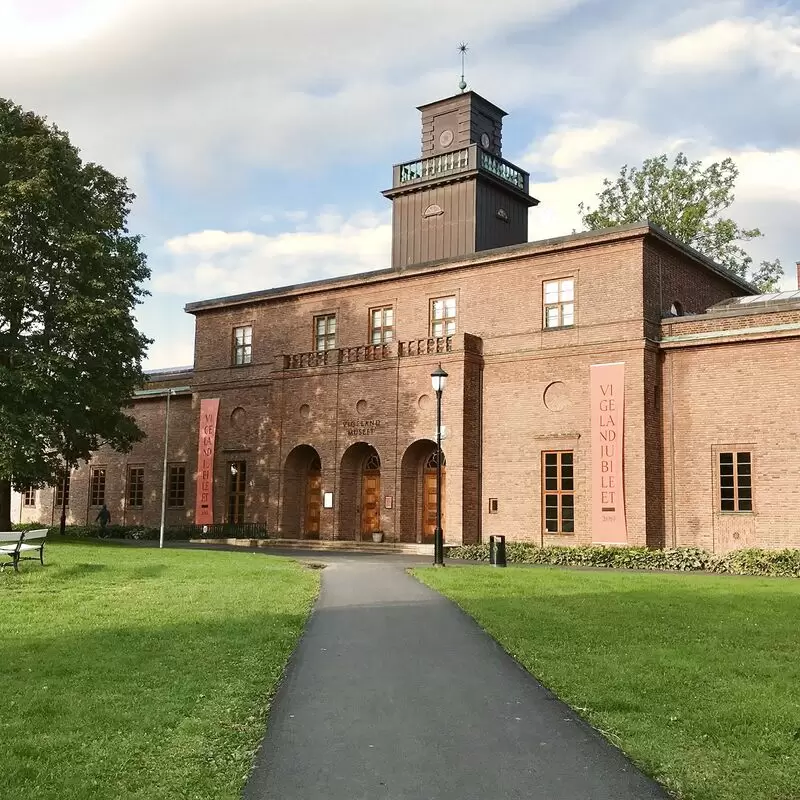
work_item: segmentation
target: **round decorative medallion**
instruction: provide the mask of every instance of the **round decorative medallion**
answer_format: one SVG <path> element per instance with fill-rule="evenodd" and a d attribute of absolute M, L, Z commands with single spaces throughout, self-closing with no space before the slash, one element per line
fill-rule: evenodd
<path fill-rule="evenodd" d="M 508 222 L 509 218 L 508 214 L 504 208 L 499 208 L 496 213 L 497 218 Z"/>
<path fill-rule="evenodd" d="M 301 405 L 299 410 L 301 418 L 307 420 L 310 416 L 310 405 L 306 404 Z"/>
<path fill-rule="evenodd" d="M 356 407 L 357 413 L 361 414 L 365 413 L 368 407 L 367 400 L 362 399 L 357 402 Z"/>
<path fill-rule="evenodd" d="M 490 138 L 488 134 L 484 132 L 481 136 L 481 145 L 484 149 L 488 149 L 490 145 Z"/>
<path fill-rule="evenodd" d="M 445 129 L 440 135 L 439 139 L 439 143 L 441 147 L 449 147 L 452 143 L 454 139 L 453 131 L 449 129 Z"/>
<path fill-rule="evenodd" d="M 555 412 L 559 412 L 565 409 L 569 402 L 569 392 L 564 382 L 557 381 L 549 384 L 544 391 L 543 396 L 544 405 L 550 410 Z"/>
<path fill-rule="evenodd" d="M 244 423 L 246 418 L 246 414 L 245 409 L 239 406 L 233 409 L 231 413 L 231 421 L 232 425 L 236 428 L 241 428 Z"/>
<path fill-rule="evenodd" d="M 421 410 L 426 410 L 430 408 L 432 404 L 432 400 L 430 395 L 424 394 L 419 397 L 417 402 L 418 406 Z"/>

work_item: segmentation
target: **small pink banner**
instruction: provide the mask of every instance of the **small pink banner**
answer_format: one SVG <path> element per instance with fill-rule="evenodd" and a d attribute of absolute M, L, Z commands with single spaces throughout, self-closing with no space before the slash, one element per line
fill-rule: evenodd
<path fill-rule="evenodd" d="M 195 525 L 213 525 L 213 470 L 216 432 L 219 404 L 219 399 L 203 399 L 200 404 L 199 444 L 198 455 L 198 470 L 196 484 L 196 492 Z"/>
<path fill-rule="evenodd" d="M 623 461 L 624 447 L 624 363 L 614 363 L 590 366 L 591 435 L 592 441 L 592 541 L 598 544 L 627 544 L 627 536 L 624 497 Z"/>

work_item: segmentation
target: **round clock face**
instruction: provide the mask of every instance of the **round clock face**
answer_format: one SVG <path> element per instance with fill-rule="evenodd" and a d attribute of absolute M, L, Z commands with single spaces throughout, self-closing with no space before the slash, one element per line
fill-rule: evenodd
<path fill-rule="evenodd" d="M 441 134 L 439 138 L 439 144 L 443 147 L 447 147 L 451 145 L 454 139 L 454 135 L 452 130 L 446 129 Z"/>
<path fill-rule="evenodd" d="M 490 138 L 488 134 L 484 132 L 481 136 L 481 144 L 484 149 L 488 149 L 490 145 Z"/>

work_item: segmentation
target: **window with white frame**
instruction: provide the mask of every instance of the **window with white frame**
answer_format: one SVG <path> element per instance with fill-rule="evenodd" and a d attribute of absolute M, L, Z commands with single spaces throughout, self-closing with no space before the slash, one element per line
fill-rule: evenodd
<path fill-rule="evenodd" d="M 233 334 L 233 365 L 240 366 L 252 363 L 252 325 L 234 327 Z"/>
<path fill-rule="evenodd" d="M 553 328 L 568 327 L 574 325 L 575 309 L 575 282 L 573 277 L 544 282 L 544 328 Z"/>
<path fill-rule="evenodd" d="M 315 348 L 316 352 L 322 352 L 328 350 L 336 349 L 336 314 L 328 314 L 326 315 L 320 315 L 315 317 Z"/>
<path fill-rule="evenodd" d="M 453 296 L 431 299 L 430 315 L 431 327 L 430 325 L 431 336 L 437 338 L 451 336 L 455 334 L 456 330 L 456 297 Z"/>
<path fill-rule="evenodd" d="M 371 309 L 370 314 L 370 343 L 374 345 L 392 342 L 394 338 L 394 310 L 392 306 L 386 306 L 384 307 Z"/>

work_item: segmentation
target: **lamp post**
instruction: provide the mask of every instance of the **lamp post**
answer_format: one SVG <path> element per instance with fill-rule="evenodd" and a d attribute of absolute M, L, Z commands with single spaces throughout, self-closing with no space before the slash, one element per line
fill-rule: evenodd
<path fill-rule="evenodd" d="M 165 528 L 166 494 L 167 490 L 168 447 L 169 437 L 169 432 L 170 400 L 173 390 L 168 388 L 166 398 L 165 425 L 165 431 L 163 463 L 161 510 L 159 547 L 163 548 Z"/>
<path fill-rule="evenodd" d="M 448 375 L 439 363 L 438 368 L 431 373 L 432 384 L 437 400 L 437 428 L 436 432 L 437 454 L 436 493 L 437 500 L 436 509 L 436 525 L 434 533 L 434 566 L 444 566 L 443 534 L 441 520 L 442 499 L 441 494 L 441 466 L 442 462 L 441 441 L 441 407 L 442 395 L 445 388 Z"/>

